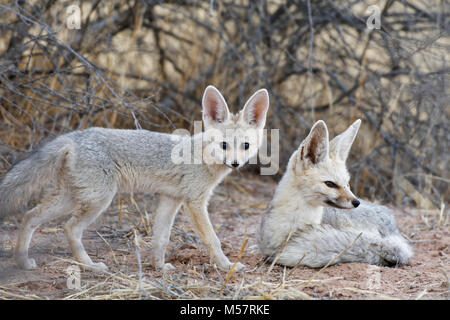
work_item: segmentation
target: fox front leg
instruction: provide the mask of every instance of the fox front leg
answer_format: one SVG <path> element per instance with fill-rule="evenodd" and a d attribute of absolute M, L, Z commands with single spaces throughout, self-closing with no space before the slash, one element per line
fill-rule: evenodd
<path fill-rule="evenodd" d="M 222 250 L 220 241 L 215 233 L 207 212 L 207 200 L 201 200 L 199 201 L 186 202 L 185 206 L 191 217 L 195 228 L 198 235 L 202 240 L 209 252 L 211 258 L 221 270 L 228 271 L 234 265 L 225 255 Z M 242 271 L 247 268 L 241 263 L 237 263 L 235 269 L 237 271 Z"/>

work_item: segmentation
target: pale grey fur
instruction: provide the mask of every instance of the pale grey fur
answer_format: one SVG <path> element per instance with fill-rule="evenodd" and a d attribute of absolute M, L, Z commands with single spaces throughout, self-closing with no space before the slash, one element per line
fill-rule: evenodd
<path fill-rule="evenodd" d="M 396 222 L 389 208 L 361 200 L 357 208 L 350 209 L 356 198 L 348 187 L 349 176 L 345 164 L 346 157 L 358 130 L 360 123 L 359 119 L 342 134 L 338 136 L 328 145 L 328 132 L 324 121 L 318 121 L 298 149 L 291 157 L 285 173 L 276 189 L 274 197 L 263 214 L 258 235 L 258 244 L 262 254 L 272 260 L 278 258 L 275 262 L 288 266 L 303 265 L 311 267 L 322 267 L 326 265 L 348 262 L 362 262 L 378 265 L 403 265 L 414 255 L 407 241 L 398 230 Z M 324 182 L 333 180 L 340 188 L 328 188 Z M 335 206 L 343 207 L 341 209 L 330 207 L 330 202 Z"/>
<path fill-rule="evenodd" d="M 290 239 L 276 262 L 287 266 L 303 265 L 314 268 L 328 265 L 350 262 L 362 262 L 370 264 L 389 266 L 406 264 L 412 255 L 412 250 L 399 231 L 394 218 L 387 207 L 362 200 L 358 208 L 346 210 L 326 207 L 320 225 L 307 224 L 292 232 Z M 267 237 L 268 233 L 264 234 L 260 233 L 258 238 L 261 251 L 270 260 L 274 259 L 280 251 L 283 244 L 278 243 Z M 263 215 L 262 226 L 265 220 L 270 210 Z M 288 239 L 289 232 L 283 238 Z M 336 259 L 341 252 L 344 252 Z"/>
<path fill-rule="evenodd" d="M 208 200 L 214 188 L 232 171 L 227 163 L 233 159 L 221 158 L 219 163 L 200 164 L 174 163 L 171 156 L 175 145 L 187 143 L 192 146 L 209 144 L 202 133 L 191 136 L 172 135 L 144 130 L 128 130 L 97 128 L 90 128 L 69 133 L 56 138 L 11 168 L 0 183 L 0 217 L 22 212 L 31 204 L 38 204 L 24 215 L 16 247 L 16 258 L 20 266 L 27 269 L 36 267 L 35 261 L 28 258 L 28 249 L 33 232 L 40 224 L 65 214 L 72 216 L 65 226 L 65 231 L 75 259 L 93 269 L 106 270 L 104 263 L 94 263 L 87 254 L 81 241 L 83 230 L 108 208 L 116 192 L 151 192 L 160 194 L 159 204 L 154 214 L 152 242 L 152 263 L 155 267 L 165 269 L 174 268 L 165 262 L 165 250 L 169 240 L 170 230 L 179 207 L 183 204 L 191 217 L 195 229 L 210 253 L 212 260 L 222 269 L 227 270 L 233 265 L 223 253 L 220 243 L 209 220 L 207 209 Z M 205 90 L 203 110 L 205 126 L 221 131 L 231 130 L 234 135 L 242 134 L 238 129 L 256 128 L 262 134 L 268 106 L 268 95 L 266 90 L 260 90 L 245 104 L 256 105 L 258 119 L 248 123 L 244 119 L 249 110 L 245 108 L 237 115 L 230 114 L 225 101 L 216 88 L 210 86 Z M 236 153 L 242 167 L 249 155 L 237 150 Z M 238 262 L 237 271 L 245 267 Z M 256 154 L 258 145 L 250 148 Z M 205 116 L 207 109 L 212 116 Z"/>

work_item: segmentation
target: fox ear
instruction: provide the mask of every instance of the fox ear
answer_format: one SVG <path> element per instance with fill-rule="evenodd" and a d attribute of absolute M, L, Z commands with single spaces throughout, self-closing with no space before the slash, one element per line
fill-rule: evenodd
<path fill-rule="evenodd" d="M 219 122 L 217 123 L 224 122 L 229 116 L 229 110 L 226 102 L 221 93 L 215 87 L 210 85 L 206 88 L 202 99 L 203 115 L 203 120 L 205 124 L 209 124 L 212 122 Z"/>
<path fill-rule="evenodd" d="M 249 98 L 244 107 L 243 112 L 243 120 L 250 124 L 254 125 L 258 128 L 263 128 L 265 125 L 266 117 L 269 106 L 269 95 L 266 89 L 260 89 Z"/>
<path fill-rule="evenodd" d="M 348 128 L 342 133 L 334 138 L 330 143 L 330 152 L 331 156 L 335 158 L 345 162 L 348 156 L 350 150 L 360 126 L 362 120 L 358 119 Z"/>
<path fill-rule="evenodd" d="M 313 126 L 309 134 L 300 145 L 299 150 L 299 159 L 307 164 L 315 165 L 323 161 L 328 158 L 329 154 L 329 136 L 327 127 L 324 121 L 318 120 Z"/>

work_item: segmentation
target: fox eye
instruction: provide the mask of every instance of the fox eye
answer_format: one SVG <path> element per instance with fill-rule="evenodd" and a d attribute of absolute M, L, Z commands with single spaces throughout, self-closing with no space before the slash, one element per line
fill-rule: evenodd
<path fill-rule="evenodd" d="M 338 188 L 338 184 L 337 186 L 334 182 L 330 181 L 325 181 L 324 183 L 330 188 Z"/>
<path fill-rule="evenodd" d="M 220 144 L 223 150 L 226 150 L 227 148 L 227 143 L 225 142 L 223 142 Z"/>
<path fill-rule="evenodd" d="M 243 143 L 243 146 L 245 150 L 248 150 L 249 148 L 249 144 L 250 143 L 247 142 Z"/>

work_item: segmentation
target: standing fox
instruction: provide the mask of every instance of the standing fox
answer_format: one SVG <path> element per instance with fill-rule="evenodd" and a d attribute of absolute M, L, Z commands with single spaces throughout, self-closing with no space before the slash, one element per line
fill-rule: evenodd
<path fill-rule="evenodd" d="M 65 214 L 72 214 L 64 229 L 75 259 L 91 269 L 106 270 L 106 265 L 101 262 L 93 262 L 83 247 L 82 240 L 83 231 L 108 207 L 117 192 L 152 192 L 160 194 L 159 203 L 154 215 L 151 260 L 154 267 L 166 270 L 174 267 L 165 261 L 165 253 L 174 219 L 182 203 L 191 216 L 194 228 L 208 250 L 212 259 L 220 269 L 227 270 L 233 265 L 223 253 L 220 242 L 214 231 L 208 216 L 207 205 L 213 190 L 233 168 L 239 168 L 256 154 L 261 143 L 270 97 L 265 89 L 258 90 L 246 103 L 243 109 L 237 114 L 231 114 L 221 93 L 213 85 L 205 89 L 202 102 L 205 132 L 189 136 L 172 135 L 142 130 L 128 130 L 97 128 L 75 131 L 56 138 L 11 168 L 0 183 L 0 218 L 23 211 L 31 200 L 37 200 L 37 205 L 25 214 L 20 230 L 15 252 L 16 261 L 22 268 L 31 269 L 36 267 L 35 260 L 28 257 L 28 248 L 34 231 L 40 224 Z M 200 154 L 206 161 L 195 162 L 199 156 L 194 153 L 194 163 L 173 163 L 173 149 L 180 145 L 187 146 L 188 152 L 195 150 L 191 146 L 200 146 Z M 220 141 L 207 139 L 205 133 L 212 130 L 221 137 Z M 251 143 L 247 140 L 248 132 L 253 130 L 256 137 Z M 237 270 L 244 269 L 244 265 L 237 263 Z"/>
<path fill-rule="evenodd" d="M 258 237 L 259 246 L 263 255 L 280 264 L 288 266 L 303 265 L 311 267 L 320 267 L 330 264 L 350 262 L 362 262 L 378 265 L 403 265 L 412 257 L 412 250 L 399 231 L 394 218 L 387 207 L 382 206 L 363 201 L 359 201 L 351 191 L 349 185 L 350 178 L 345 163 L 361 122 L 357 120 L 344 132 L 336 137 L 329 143 L 328 131 L 325 123 L 321 120 L 315 123 L 309 134 L 290 158 L 287 169 L 276 190 L 273 199 L 263 214 Z M 340 209 L 352 209 L 346 211 Z"/>

